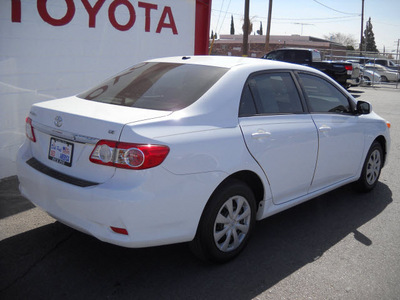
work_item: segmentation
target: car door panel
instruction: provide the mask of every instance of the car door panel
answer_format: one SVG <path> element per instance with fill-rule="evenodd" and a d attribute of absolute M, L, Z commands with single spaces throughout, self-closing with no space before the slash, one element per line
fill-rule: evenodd
<path fill-rule="evenodd" d="M 246 144 L 251 154 L 255 159 L 264 171 L 270 183 L 274 204 L 280 204 L 302 196 L 306 195 L 310 187 L 315 169 L 318 148 L 317 133 L 314 123 L 309 115 L 290 115 L 286 116 L 262 116 L 247 118 L 240 118 L 240 124 Z"/>
<path fill-rule="evenodd" d="M 361 162 L 364 145 L 364 128 L 359 121 L 359 117 L 354 113 L 354 109 L 345 94 L 329 81 L 321 77 L 306 73 L 299 73 L 299 79 L 313 120 L 318 131 L 318 160 L 313 181 L 309 191 L 310 193 L 337 183 L 350 178 L 356 176 L 358 170 Z"/>
<path fill-rule="evenodd" d="M 264 171 L 269 181 L 274 203 L 280 204 L 302 196 L 306 195 L 311 184 L 315 169 L 318 147 L 318 134 L 314 123 L 310 115 L 304 113 L 304 107 L 292 75 L 289 71 L 255 74 L 250 76 L 244 88 L 241 101 L 239 122 L 248 150 Z"/>
<path fill-rule="evenodd" d="M 312 117 L 318 129 L 319 139 L 319 150 L 317 166 L 313 182 L 309 192 L 312 192 L 343 180 L 356 176 L 358 170 L 361 163 L 362 155 L 364 147 L 364 133 L 363 126 L 359 124 L 357 116 L 347 115 L 323 114 L 313 114 Z"/>

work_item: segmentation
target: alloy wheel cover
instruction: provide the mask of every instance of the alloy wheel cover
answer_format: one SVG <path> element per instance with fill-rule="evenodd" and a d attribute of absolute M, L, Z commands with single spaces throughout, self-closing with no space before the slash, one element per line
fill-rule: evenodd
<path fill-rule="evenodd" d="M 230 252 L 236 250 L 243 242 L 249 231 L 251 222 L 251 208 L 247 200 L 242 196 L 237 195 L 230 198 L 221 206 L 214 223 L 213 234 L 215 243 L 218 249 L 223 252 Z"/>
<path fill-rule="evenodd" d="M 381 165 L 381 156 L 379 150 L 374 150 L 371 154 L 368 161 L 367 165 L 366 176 L 366 180 L 369 185 L 373 185 L 377 180 L 380 173 Z"/>

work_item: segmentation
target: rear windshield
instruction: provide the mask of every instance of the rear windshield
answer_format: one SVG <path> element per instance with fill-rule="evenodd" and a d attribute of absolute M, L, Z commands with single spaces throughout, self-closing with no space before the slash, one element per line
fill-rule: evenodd
<path fill-rule="evenodd" d="M 208 66 L 186 64 L 170 63 L 154 63 L 149 62 L 140 64 L 124 71 L 98 86 L 77 96 L 77 97 L 93 101 L 124 106 L 149 109 L 173 111 L 182 109 L 190 105 L 196 101 L 226 73 L 228 69 L 224 68 Z"/>

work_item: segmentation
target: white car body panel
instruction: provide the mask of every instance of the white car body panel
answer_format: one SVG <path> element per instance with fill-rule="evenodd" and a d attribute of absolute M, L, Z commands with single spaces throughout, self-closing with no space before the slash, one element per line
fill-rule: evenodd
<path fill-rule="evenodd" d="M 202 57 L 157 59 L 151 62 L 186 63 L 231 68 L 228 72 L 195 102 L 187 107 L 173 112 L 134 108 L 95 102 L 72 97 L 35 104 L 30 113 L 37 143 L 27 139 L 18 152 L 17 165 L 21 191 L 24 196 L 65 224 L 92 235 L 101 240 L 127 247 L 142 247 L 190 241 L 194 238 L 201 216 L 209 198 L 224 180 L 239 173 L 252 174 L 261 182 L 263 192 L 258 202 L 257 220 L 261 219 L 317 196 L 342 185 L 358 179 L 369 147 L 379 135 L 386 139 L 386 153 L 390 148 L 390 136 L 384 120 L 375 114 L 345 116 L 334 114 L 318 115 L 306 113 L 302 114 L 238 117 L 238 110 L 245 81 L 251 73 L 266 70 L 294 70 L 308 72 L 325 78 L 355 102 L 354 98 L 321 72 L 302 66 L 256 59 L 217 57 Z M 166 145 L 171 150 L 160 166 L 144 170 L 123 169 L 92 163 L 89 159 L 97 141 L 103 139 L 133 143 Z M 52 135 L 74 143 L 74 154 L 72 166 L 68 167 L 48 159 L 49 143 Z M 89 186 L 77 186 L 49 176 L 26 164 L 32 159 L 57 173 L 95 183 Z M 112 231 L 110 226 L 127 229 L 128 235 L 123 235 Z M 53 124 L 56 116 L 61 116 L 64 123 L 59 129 Z"/>

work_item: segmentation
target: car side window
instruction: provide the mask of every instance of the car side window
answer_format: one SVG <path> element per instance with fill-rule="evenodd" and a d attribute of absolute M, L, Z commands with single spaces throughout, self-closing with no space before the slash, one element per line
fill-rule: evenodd
<path fill-rule="evenodd" d="M 319 77 L 308 74 L 300 73 L 299 75 L 304 92 L 307 97 L 308 102 L 309 106 L 311 112 L 330 113 L 351 113 L 352 111 L 348 100 L 346 96 L 341 93 L 336 87 L 327 81 Z"/>
<path fill-rule="evenodd" d="M 256 113 L 259 114 L 269 114 L 292 113 L 302 113 L 303 109 L 297 89 L 290 73 L 281 72 L 279 73 L 267 73 L 254 75 L 250 77 L 246 83 L 245 88 L 243 92 L 240 109 L 240 116 L 245 116 L 244 112 L 248 113 L 254 109 L 251 105 L 255 105 Z"/>
<path fill-rule="evenodd" d="M 244 88 L 241 99 L 239 111 L 239 116 L 243 117 L 245 116 L 249 116 L 257 114 L 257 113 L 253 97 L 250 90 L 249 84 L 247 83 Z"/>

